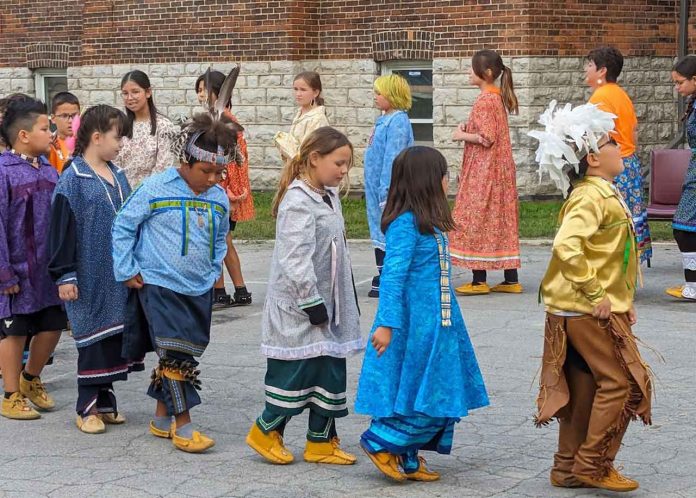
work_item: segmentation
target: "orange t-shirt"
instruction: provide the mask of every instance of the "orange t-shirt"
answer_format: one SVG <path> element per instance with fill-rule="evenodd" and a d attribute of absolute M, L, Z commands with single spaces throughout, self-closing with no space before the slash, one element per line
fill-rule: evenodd
<path fill-rule="evenodd" d="M 600 109 L 618 116 L 615 119 L 615 133 L 613 137 L 620 146 L 621 156 L 625 158 L 632 155 L 636 152 L 635 133 L 637 123 L 637 119 L 634 107 L 630 98 L 623 88 L 614 83 L 609 83 L 596 89 L 588 102 L 598 105 Z"/>
<path fill-rule="evenodd" d="M 57 170 L 59 174 L 61 173 L 64 165 L 68 160 L 70 156 L 70 152 L 67 147 L 65 140 L 56 137 L 51 144 L 48 160 L 51 165 Z"/>

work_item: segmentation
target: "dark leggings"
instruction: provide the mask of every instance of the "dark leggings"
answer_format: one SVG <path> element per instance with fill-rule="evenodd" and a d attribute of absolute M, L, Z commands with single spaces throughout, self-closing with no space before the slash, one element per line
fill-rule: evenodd
<path fill-rule="evenodd" d="M 673 234 L 681 253 L 696 253 L 696 232 L 691 232 L 675 229 L 674 228 Z M 686 282 L 696 282 L 696 271 L 684 269 L 684 273 Z"/>
<path fill-rule="evenodd" d="M 374 249 L 376 265 L 380 274 L 384 263 L 385 253 L 386 252 L 378 248 Z"/>
<path fill-rule="evenodd" d="M 504 272 L 504 278 L 506 283 L 518 283 L 519 279 L 517 269 L 505 269 Z M 487 279 L 487 270 L 473 270 L 473 283 L 476 284 L 486 283 Z"/>

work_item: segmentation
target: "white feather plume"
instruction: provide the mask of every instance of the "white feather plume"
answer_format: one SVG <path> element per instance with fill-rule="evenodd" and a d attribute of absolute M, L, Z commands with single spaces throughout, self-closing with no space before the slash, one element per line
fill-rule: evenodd
<path fill-rule="evenodd" d="M 540 181 L 544 171 L 548 173 L 551 179 L 565 196 L 570 185 L 568 177 L 568 170 L 572 167 L 578 173 L 578 166 L 581 158 L 591 151 L 598 152 L 598 141 L 615 129 L 614 123 L 615 115 L 601 110 L 594 104 L 584 104 L 572 108 L 570 103 L 561 108 L 557 108 L 557 101 L 553 100 L 545 111 L 541 115 L 538 122 L 544 126 L 544 130 L 532 130 L 527 134 L 540 142 L 536 152 L 536 160 L 539 165 Z"/>

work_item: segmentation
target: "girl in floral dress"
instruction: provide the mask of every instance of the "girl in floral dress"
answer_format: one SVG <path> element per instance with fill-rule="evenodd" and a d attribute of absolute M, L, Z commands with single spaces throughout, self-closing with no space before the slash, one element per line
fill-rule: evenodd
<path fill-rule="evenodd" d="M 493 292 L 522 293 L 522 287 L 519 282 L 517 270 L 520 266 L 518 227 L 518 196 L 516 186 L 516 171 L 510 140 L 507 113 L 517 113 L 518 105 L 514 92 L 511 69 L 503 64 L 501 57 L 493 50 L 482 50 L 473 55 L 470 82 L 482 90 L 474 104 L 468 122 L 461 124 L 453 134 L 454 140 L 466 142 L 459 184 L 459 188 L 453 213 L 456 228 L 450 235 L 452 264 L 473 270 L 473 281 L 455 289 L 459 295 L 478 295 Z M 488 270 L 505 270 L 505 281 L 490 288 L 486 282 Z M 495 84 L 500 78 L 500 86 Z"/>
<path fill-rule="evenodd" d="M 122 147 L 119 155 L 114 162 L 124 170 L 130 184 L 135 190 L 142 180 L 154 173 L 160 172 L 174 164 L 171 149 L 172 140 L 177 131 L 171 121 L 158 112 L 153 100 L 151 84 L 147 74 L 139 70 L 133 70 L 124 75 L 121 84 L 121 92 L 126 110 L 127 121 L 126 134 L 122 141 Z"/>

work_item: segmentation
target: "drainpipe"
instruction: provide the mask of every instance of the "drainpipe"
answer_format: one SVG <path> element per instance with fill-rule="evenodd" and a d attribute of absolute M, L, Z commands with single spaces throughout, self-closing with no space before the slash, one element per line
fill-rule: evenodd
<path fill-rule="evenodd" d="M 678 44 L 678 59 L 681 59 L 687 55 L 688 49 L 688 25 L 690 9 L 690 0 L 680 0 L 679 21 Z M 685 140 L 685 129 L 682 122 L 679 126 L 679 130 L 678 134 L 669 145 L 669 148 L 678 148 Z M 678 116 L 681 117 L 685 111 L 685 101 L 683 97 L 679 97 L 678 102 Z"/>

